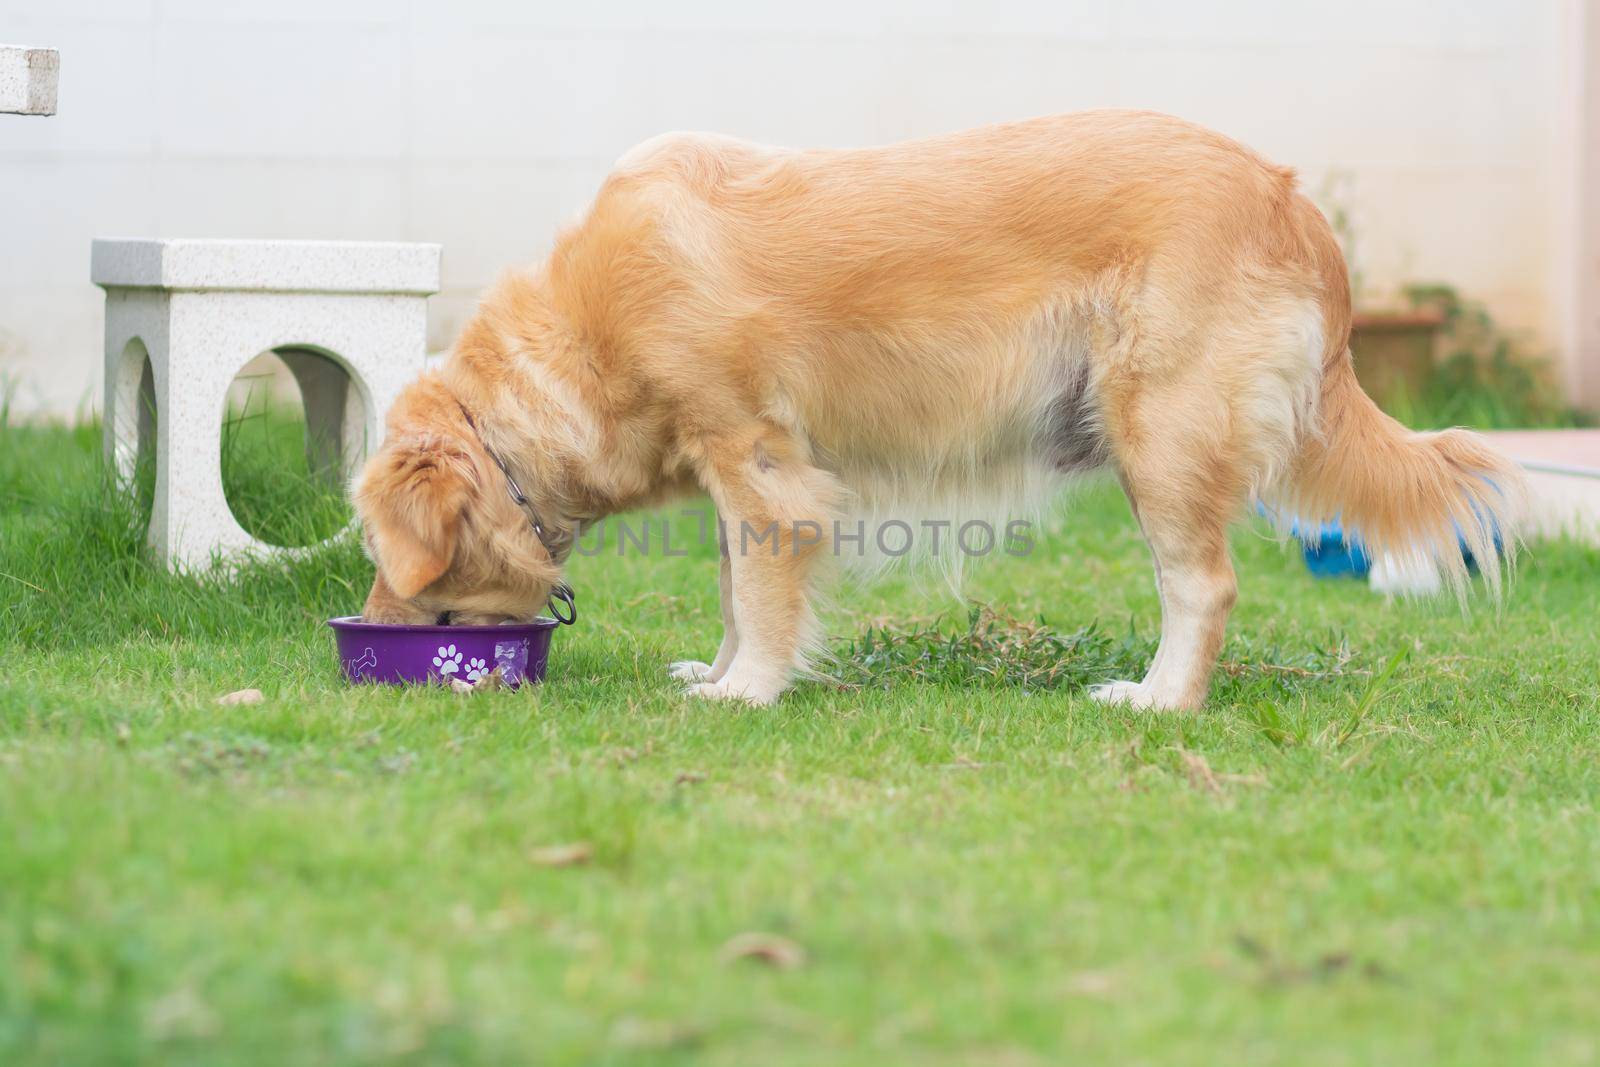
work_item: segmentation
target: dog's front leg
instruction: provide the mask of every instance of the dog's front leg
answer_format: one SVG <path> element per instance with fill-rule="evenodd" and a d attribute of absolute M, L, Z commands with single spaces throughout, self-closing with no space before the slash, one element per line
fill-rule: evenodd
<path fill-rule="evenodd" d="M 705 477 L 723 523 L 725 638 L 712 674 L 688 690 L 694 696 L 741 699 L 761 705 L 773 701 L 787 688 L 815 634 L 816 623 L 809 601 L 809 579 L 839 487 L 830 476 L 810 465 L 804 448 L 786 440 L 758 437 L 741 445 L 723 445 L 720 462 L 709 464 Z"/>
<path fill-rule="evenodd" d="M 681 661 L 671 664 L 669 671 L 671 677 L 687 682 L 716 682 L 725 676 L 739 647 L 738 629 L 733 604 L 733 583 L 730 553 L 724 530 L 719 530 L 719 544 L 721 551 L 719 585 L 721 614 L 724 628 L 721 644 L 711 664 L 695 661 Z"/>
<path fill-rule="evenodd" d="M 787 688 L 815 625 L 806 590 L 808 568 L 816 548 L 805 531 L 799 533 L 764 518 L 741 521 L 730 533 L 729 558 L 725 567 L 731 617 L 727 620 L 723 645 L 705 680 L 689 688 L 692 695 L 717 698 L 736 698 L 759 704 L 771 703 Z"/>

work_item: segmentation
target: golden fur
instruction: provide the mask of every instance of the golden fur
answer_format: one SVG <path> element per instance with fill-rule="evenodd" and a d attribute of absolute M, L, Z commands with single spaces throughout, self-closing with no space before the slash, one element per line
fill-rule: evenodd
<path fill-rule="evenodd" d="M 788 151 L 699 134 L 659 137 L 624 156 L 587 213 L 539 268 L 505 277 L 488 295 L 443 368 L 417 382 L 388 415 L 388 435 L 354 493 L 379 570 L 367 615 L 416 622 L 446 611 L 463 623 L 532 615 L 539 610 L 581 525 L 679 492 L 708 491 L 727 528 L 779 526 L 780 551 L 724 549 L 721 578 L 726 636 L 713 663 L 674 666 L 697 694 L 770 701 L 784 690 L 814 635 L 809 590 L 822 549 L 795 534 L 796 524 L 856 515 L 938 514 L 978 506 L 1014 514 L 1068 475 L 1100 465 L 1116 470 L 1153 553 L 1163 611 L 1162 640 L 1147 678 L 1097 687 L 1096 696 L 1154 707 L 1194 707 L 1203 700 L 1236 591 L 1225 531 L 1253 496 L 1312 520 L 1338 516 L 1378 551 L 1426 555 L 1460 584 L 1459 527 L 1480 560 L 1494 559 L 1494 529 L 1511 545 L 1518 485 L 1514 469 L 1469 433 L 1413 434 L 1380 413 L 1356 385 L 1349 359 L 1350 298 L 1344 263 L 1329 227 L 1286 170 L 1212 131 L 1154 113 L 1099 111 L 1034 120 L 870 150 Z M 508 460 L 554 539 L 547 551 L 507 495 L 484 444 Z"/>

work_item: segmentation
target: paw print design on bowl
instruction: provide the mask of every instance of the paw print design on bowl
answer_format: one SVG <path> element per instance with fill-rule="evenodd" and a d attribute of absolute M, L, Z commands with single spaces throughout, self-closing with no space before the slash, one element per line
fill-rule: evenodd
<path fill-rule="evenodd" d="M 453 643 L 446 646 L 440 646 L 437 653 L 432 662 L 441 677 L 447 677 L 458 672 L 461 668 L 463 656 Z"/>
<path fill-rule="evenodd" d="M 485 660 L 476 656 L 467 661 L 467 669 L 465 675 L 467 681 L 475 683 L 485 677 L 489 672 Z"/>

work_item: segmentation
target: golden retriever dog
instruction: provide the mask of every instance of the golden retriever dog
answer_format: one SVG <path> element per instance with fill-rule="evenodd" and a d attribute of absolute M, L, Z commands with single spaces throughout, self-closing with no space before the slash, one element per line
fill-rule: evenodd
<path fill-rule="evenodd" d="M 712 662 L 671 665 L 696 695 L 770 703 L 787 688 L 816 638 L 810 590 L 830 543 L 809 533 L 855 515 L 930 514 L 975 499 L 1013 515 L 1074 474 L 1105 467 L 1118 477 L 1153 556 L 1162 614 L 1159 647 L 1143 681 L 1106 681 L 1092 695 L 1145 708 L 1195 708 L 1204 701 L 1236 592 L 1227 529 L 1255 501 L 1308 524 L 1337 518 L 1373 550 L 1429 564 L 1461 591 L 1468 580 L 1459 535 L 1499 593 L 1498 543 L 1514 544 L 1519 481 L 1514 467 L 1464 430 L 1414 434 L 1379 411 L 1357 385 L 1348 348 L 1351 314 L 1346 265 L 1328 224 L 1288 171 L 1218 133 L 1157 113 L 1098 111 L 1025 121 L 869 150 L 788 150 L 696 133 L 661 136 L 627 153 L 542 266 L 507 276 L 487 295 L 442 368 L 414 383 L 387 416 L 387 435 L 353 490 L 378 572 L 365 615 L 381 621 L 481 623 L 532 616 L 544 607 L 579 530 L 609 514 L 696 491 L 710 494 L 725 532 L 720 579 L 724 636 Z M 778 531 L 752 546 L 734 530 Z"/>

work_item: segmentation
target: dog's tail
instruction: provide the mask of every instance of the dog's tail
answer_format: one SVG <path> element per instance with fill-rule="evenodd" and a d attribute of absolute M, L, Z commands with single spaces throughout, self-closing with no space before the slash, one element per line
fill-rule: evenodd
<path fill-rule="evenodd" d="M 1526 490 L 1519 469 L 1475 434 L 1460 428 L 1428 433 L 1411 431 L 1380 410 L 1358 385 L 1345 336 L 1338 336 L 1338 349 L 1325 354 L 1318 415 L 1304 435 L 1275 502 L 1284 507 L 1304 526 L 1338 520 L 1349 538 L 1359 538 L 1371 556 L 1414 571 L 1436 572 L 1462 597 L 1469 584 L 1468 554 L 1478 566 L 1493 597 L 1501 596 L 1503 574 L 1513 561 Z"/>

